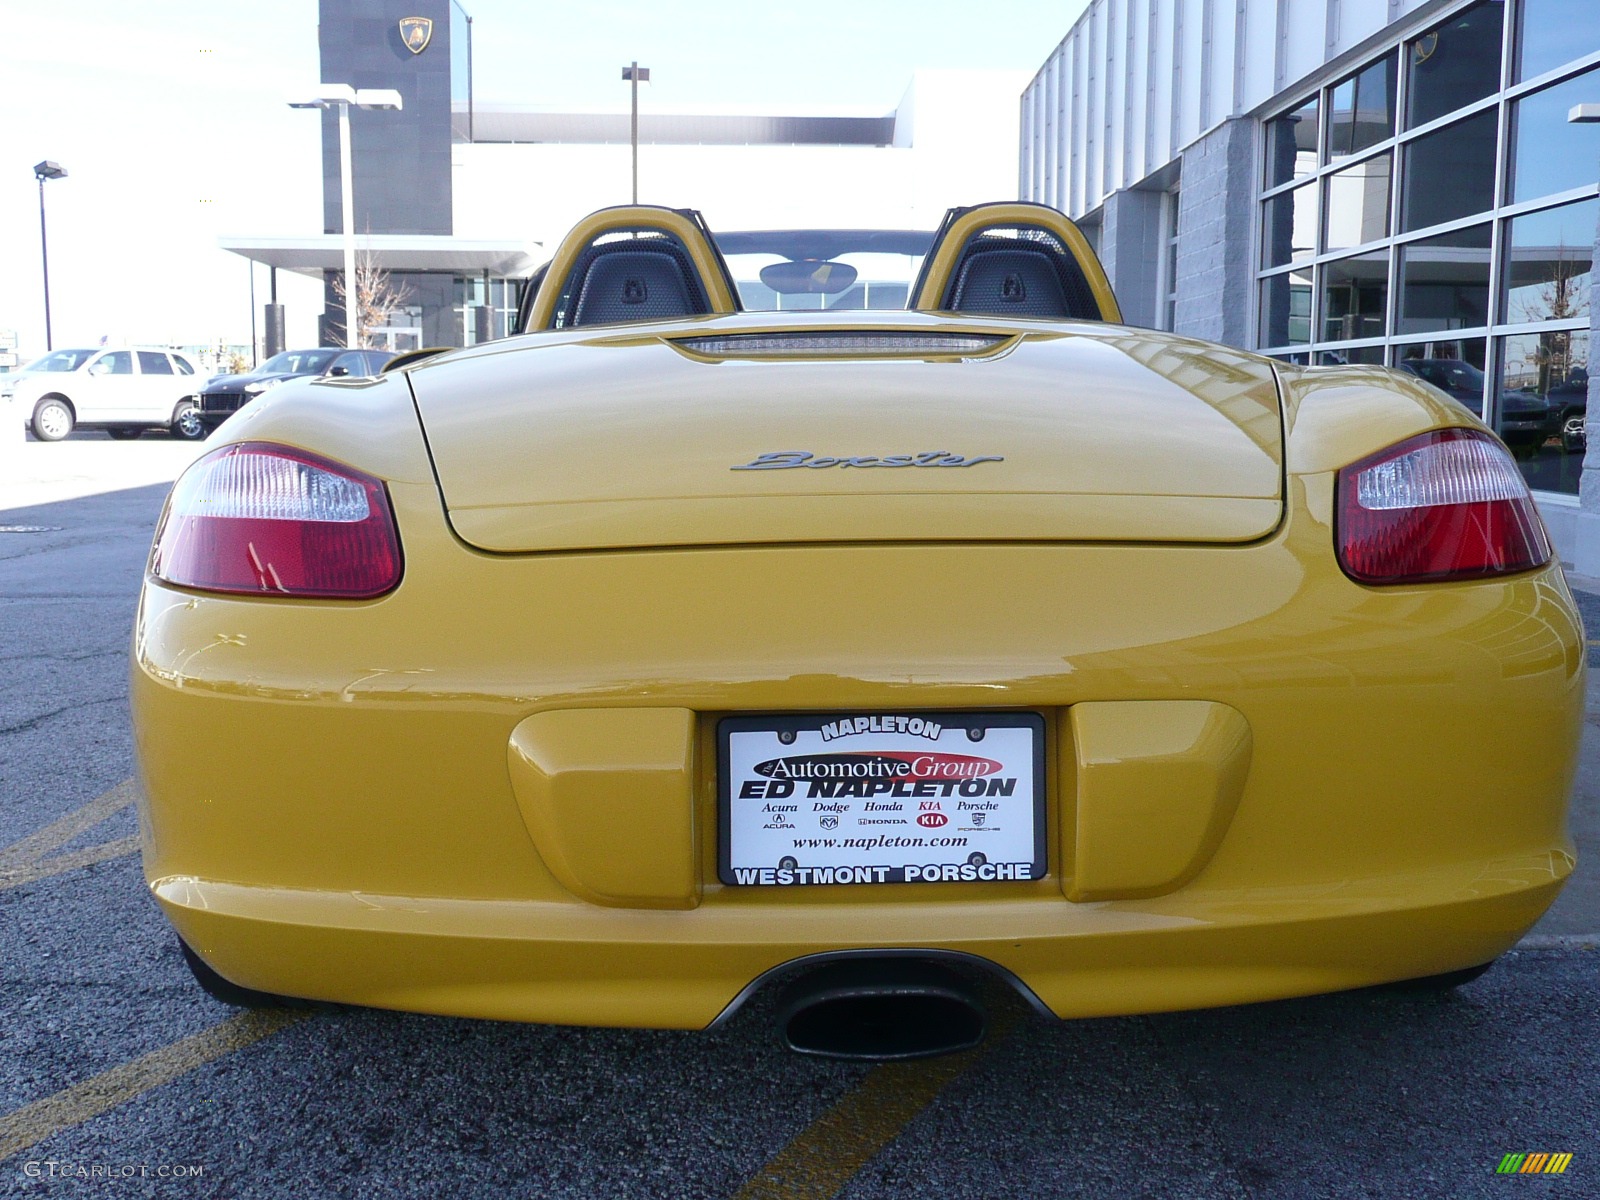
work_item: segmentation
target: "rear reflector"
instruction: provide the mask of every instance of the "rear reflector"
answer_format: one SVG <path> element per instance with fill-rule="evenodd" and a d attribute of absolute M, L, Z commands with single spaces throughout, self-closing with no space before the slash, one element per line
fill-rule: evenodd
<path fill-rule="evenodd" d="M 397 533 L 382 483 L 373 477 L 303 451 L 264 443 L 239 443 L 202 457 L 182 476 L 173 491 L 152 558 L 152 572 L 158 579 L 181 586 L 222 593 L 367 600 L 392 590 L 401 578 L 401 557 Z"/>
<path fill-rule="evenodd" d="M 1523 477 L 1505 447 L 1484 431 L 1459 428 L 1424 433 L 1339 471 L 1335 536 L 1340 564 L 1348 575 L 1359 582 L 1382 585 L 1490 577 L 1524 571 L 1548 564 L 1552 555 L 1547 533 Z"/>

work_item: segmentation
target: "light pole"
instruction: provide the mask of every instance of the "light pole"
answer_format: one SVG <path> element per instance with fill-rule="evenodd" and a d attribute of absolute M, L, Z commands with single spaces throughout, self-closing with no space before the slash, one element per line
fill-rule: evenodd
<path fill-rule="evenodd" d="M 65 178 L 68 172 L 54 161 L 46 160 L 35 165 L 33 169 L 38 182 L 41 235 L 41 245 L 46 345 L 47 352 L 53 349 L 51 325 L 47 237 L 44 194 L 44 184 L 46 180 Z"/>
<path fill-rule="evenodd" d="M 398 91 L 391 89 L 357 89 L 345 84 L 323 84 L 315 97 L 288 102 L 291 108 L 337 109 L 339 114 L 341 190 L 344 273 L 346 347 L 354 350 L 363 344 L 359 321 L 356 274 L 351 142 L 349 110 L 352 104 L 363 109 L 398 110 L 402 109 L 402 99 Z"/>
<path fill-rule="evenodd" d="M 1569 123 L 1600 123 L 1600 103 L 1590 103 L 1575 104 L 1569 111 L 1568 118 Z M 1591 395 L 1594 389 L 1593 377 L 1591 375 Z M 1596 239 L 1600 239 L 1599 233 Z"/>
<path fill-rule="evenodd" d="M 650 82 L 650 68 L 640 68 L 635 60 L 627 67 L 622 68 L 622 80 L 631 82 L 631 130 L 632 170 L 632 203 L 636 205 L 638 201 L 638 86 L 640 82 Z"/>

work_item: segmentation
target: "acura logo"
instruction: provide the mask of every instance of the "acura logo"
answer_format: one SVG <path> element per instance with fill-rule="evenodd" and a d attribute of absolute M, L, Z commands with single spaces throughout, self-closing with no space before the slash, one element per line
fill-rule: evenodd
<path fill-rule="evenodd" d="M 846 467 L 866 468 L 941 467 L 967 467 L 987 462 L 1004 462 L 1003 456 L 982 455 L 969 457 L 943 450 L 913 454 L 839 457 L 817 456 L 808 451 L 787 450 L 762 453 L 748 463 L 732 466 L 731 470 L 774 470 L 804 467 L 811 468 Z"/>

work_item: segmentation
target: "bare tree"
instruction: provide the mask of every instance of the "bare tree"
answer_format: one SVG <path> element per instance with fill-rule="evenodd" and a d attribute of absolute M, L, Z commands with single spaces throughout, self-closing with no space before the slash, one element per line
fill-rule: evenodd
<path fill-rule="evenodd" d="M 355 296 L 359 328 L 363 336 L 359 344 L 363 348 L 377 347 L 373 337 L 375 331 L 388 325 L 394 314 L 404 308 L 413 295 L 413 290 L 409 284 L 394 282 L 389 272 L 380 266 L 370 251 L 358 251 L 356 258 L 355 280 L 356 286 Z M 333 280 L 333 290 L 342 305 L 347 295 L 344 274 L 340 273 Z M 350 339 L 345 332 L 330 333 L 335 345 L 350 346 Z"/>
<path fill-rule="evenodd" d="M 1513 289 L 1513 308 L 1518 318 L 1525 321 L 1580 319 L 1589 312 L 1589 276 L 1592 269 L 1592 257 L 1586 253 L 1572 254 L 1563 243 L 1555 247 L 1555 256 L 1545 265 L 1550 277 L 1538 284 Z M 1541 396 L 1565 382 L 1577 368 L 1587 366 L 1575 346 L 1571 330 L 1539 333 L 1537 347 L 1529 358 L 1537 373 L 1535 388 Z"/>

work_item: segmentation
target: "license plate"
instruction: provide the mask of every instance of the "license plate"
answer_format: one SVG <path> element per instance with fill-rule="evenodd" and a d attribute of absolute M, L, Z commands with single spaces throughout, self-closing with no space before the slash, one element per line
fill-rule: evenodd
<path fill-rule="evenodd" d="M 1043 719 L 1032 713 L 881 713 L 727 718 L 719 722 L 719 876 L 724 884 L 764 886 L 1030 880 L 1044 877 L 1047 869 Z"/>

